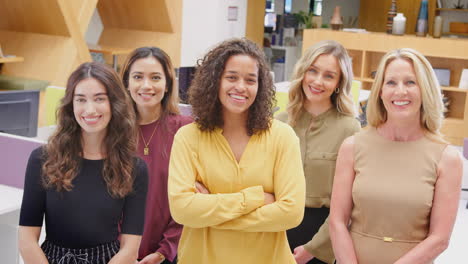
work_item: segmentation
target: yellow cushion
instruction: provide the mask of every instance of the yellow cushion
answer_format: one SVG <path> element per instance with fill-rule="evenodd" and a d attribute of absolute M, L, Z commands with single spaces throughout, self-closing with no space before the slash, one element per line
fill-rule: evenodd
<path fill-rule="evenodd" d="M 56 109 L 60 106 L 61 100 L 64 97 L 65 93 L 65 88 L 52 86 L 50 86 L 46 88 L 45 98 L 46 104 L 46 118 L 47 126 L 56 125 Z"/>
<path fill-rule="evenodd" d="M 356 106 L 359 106 L 359 93 L 362 85 L 361 81 L 355 80 L 353 80 L 352 83 L 351 90 L 351 94 L 354 102 Z"/>

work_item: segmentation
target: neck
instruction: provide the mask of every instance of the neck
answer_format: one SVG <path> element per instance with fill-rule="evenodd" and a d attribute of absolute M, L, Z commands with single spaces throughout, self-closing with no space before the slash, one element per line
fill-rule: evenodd
<path fill-rule="evenodd" d="M 227 133 L 229 134 L 236 133 L 234 134 L 241 133 L 247 134 L 247 125 L 246 127 L 247 119 L 247 113 L 243 114 L 224 113 L 225 111 L 223 113 L 223 133 L 225 134 Z"/>
<path fill-rule="evenodd" d="M 94 160 L 101 159 L 105 158 L 106 154 L 105 148 L 104 144 L 103 144 L 106 133 L 93 134 L 83 133 L 82 134 L 81 138 L 82 142 L 83 154 L 83 158 Z"/>
<path fill-rule="evenodd" d="M 322 102 L 317 103 L 315 102 L 310 102 L 309 100 L 305 100 L 304 104 L 304 108 L 305 108 L 307 112 L 314 116 L 317 116 L 325 112 L 331 108 L 333 106 L 331 100 L 326 100 Z"/>
<path fill-rule="evenodd" d="M 142 125 L 149 124 L 159 119 L 162 110 L 161 108 L 161 104 L 159 104 L 153 107 L 137 107 L 139 118 L 139 124 Z"/>
<path fill-rule="evenodd" d="M 403 121 L 401 120 L 395 121 L 397 120 L 388 119 L 385 123 L 378 127 L 379 133 L 389 140 L 398 141 L 413 141 L 421 138 L 424 134 L 423 128 L 421 127 L 419 119 L 415 120 L 407 120 Z"/>

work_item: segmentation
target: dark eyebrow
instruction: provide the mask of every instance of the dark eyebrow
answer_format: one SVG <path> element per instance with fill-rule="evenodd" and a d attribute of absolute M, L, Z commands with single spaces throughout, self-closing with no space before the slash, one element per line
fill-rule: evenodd
<path fill-rule="evenodd" d="M 93 95 L 96 97 L 97 96 L 103 96 L 101 95 L 107 96 L 107 93 L 98 93 Z M 87 97 L 83 94 L 74 94 L 74 97 Z"/>
<path fill-rule="evenodd" d="M 159 72 L 153 72 L 150 74 L 163 75 L 163 73 Z M 138 71 L 134 72 L 131 72 L 131 74 L 143 74 L 143 72 L 139 72 Z"/>

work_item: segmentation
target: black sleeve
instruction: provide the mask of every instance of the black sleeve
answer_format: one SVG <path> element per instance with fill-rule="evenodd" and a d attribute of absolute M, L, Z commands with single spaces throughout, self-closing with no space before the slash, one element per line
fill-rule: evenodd
<path fill-rule="evenodd" d="M 34 150 L 33 150 L 29 158 L 26 171 L 24 188 L 23 197 L 20 214 L 20 221 L 19 225 L 24 226 L 42 226 L 45 209 L 45 200 L 46 195 L 45 190 L 41 183 L 42 151 L 42 147 L 40 147 Z"/>
<path fill-rule="evenodd" d="M 147 167 L 144 161 L 137 157 L 135 164 L 136 163 L 134 171 L 135 171 L 135 180 L 133 186 L 133 192 L 126 197 L 123 211 L 122 232 L 124 234 L 142 235 L 143 231 L 145 214 L 145 209 L 146 199 L 148 184 L 148 174 Z"/>

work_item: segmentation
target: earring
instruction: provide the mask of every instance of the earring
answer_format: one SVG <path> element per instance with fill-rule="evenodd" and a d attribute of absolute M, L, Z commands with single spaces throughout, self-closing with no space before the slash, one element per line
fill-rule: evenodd
<path fill-rule="evenodd" d="M 337 94 L 338 94 L 340 89 L 338 88 L 340 87 L 336 88 L 334 92 Z"/>

